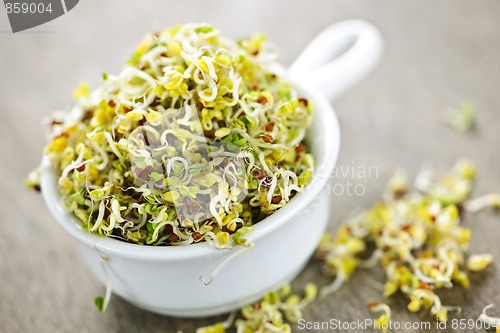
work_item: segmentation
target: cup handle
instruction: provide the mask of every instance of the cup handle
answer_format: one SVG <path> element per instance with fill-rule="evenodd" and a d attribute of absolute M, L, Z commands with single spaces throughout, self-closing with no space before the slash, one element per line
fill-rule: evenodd
<path fill-rule="evenodd" d="M 288 70 L 288 76 L 291 80 L 301 83 L 308 88 L 318 91 L 331 99 L 335 99 L 361 80 L 376 66 L 382 54 L 383 48 L 383 42 L 380 32 L 370 23 L 358 20 L 350 20 L 334 24 L 323 31 L 310 43 Z"/>

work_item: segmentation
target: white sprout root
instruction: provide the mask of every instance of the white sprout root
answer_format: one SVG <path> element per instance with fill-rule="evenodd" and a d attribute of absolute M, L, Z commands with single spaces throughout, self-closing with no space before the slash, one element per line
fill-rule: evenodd
<path fill-rule="evenodd" d="M 482 312 L 479 316 L 478 319 L 484 323 L 485 324 L 490 326 L 488 327 L 493 327 L 497 328 L 497 332 L 500 325 L 500 319 L 499 317 L 495 317 L 487 314 L 487 311 L 495 307 L 495 305 L 493 304 L 489 304 L 483 308 Z"/>
<path fill-rule="evenodd" d="M 230 255 L 219 264 L 216 268 L 210 275 L 210 277 L 208 281 L 206 281 L 206 278 L 202 276 L 199 277 L 199 280 L 206 286 L 207 286 L 212 283 L 214 279 L 220 272 L 225 266 L 238 256 L 243 253 L 250 250 L 254 247 L 254 243 L 253 242 L 248 245 L 243 245 L 244 247 L 235 252 Z"/>
<path fill-rule="evenodd" d="M 103 305 L 102 308 L 102 312 L 106 312 L 107 309 L 112 296 L 111 275 L 111 271 L 108 262 L 108 258 L 103 256 L 102 258 L 101 256 L 101 267 L 103 268 L 105 275 L 106 283 L 106 287 Z"/>

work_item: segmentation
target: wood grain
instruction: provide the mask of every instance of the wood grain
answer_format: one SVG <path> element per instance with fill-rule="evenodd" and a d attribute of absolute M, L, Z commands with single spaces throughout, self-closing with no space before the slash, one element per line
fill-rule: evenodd
<path fill-rule="evenodd" d="M 105 315 L 98 313 L 92 304 L 94 295 L 102 293 L 102 288 L 83 264 L 70 239 L 52 219 L 39 196 L 23 189 L 23 178 L 40 160 L 44 139 L 40 121 L 53 110 L 65 108 L 71 104 L 71 92 L 81 79 L 97 84 L 101 70 L 116 72 L 145 32 L 187 21 L 205 21 L 214 23 L 224 34 L 234 38 L 262 31 L 281 48 L 280 62 L 290 64 L 313 36 L 332 23 L 347 18 L 367 19 L 377 25 L 385 35 L 386 51 L 383 61 L 371 77 L 334 103 L 342 125 L 342 146 L 338 167 L 371 166 L 378 168 L 377 175 L 366 178 L 338 177 L 335 182 L 346 185 L 348 181 L 364 187 L 364 195 L 337 195 L 331 203 L 331 230 L 354 211 L 369 206 L 378 200 L 386 179 L 397 166 L 405 167 L 411 176 L 424 165 L 444 172 L 459 157 L 469 157 L 478 164 L 479 177 L 474 194 L 480 194 L 500 189 L 500 98 L 500 3 L 496 1 L 439 0 L 433 1 L 401 0 L 231 1 L 144 1 L 138 2 L 84 0 L 68 14 L 54 21 L 30 31 L 13 35 L 9 30 L 5 13 L 0 10 L 0 189 L 0 281 L 0 332 L 175 332 L 180 329 L 191 333 L 197 326 L 209 324 L 224 317 L 193 320 L 184 320 L 159 316 L 145 312 L 115 297 Z M 446 304 L 463 304 L 463 312 L 450 318 L 476 319 L 484 305 L 494 302 L 500 304 L 499 271 L 500 265 L 500 217 L 489 212 L 466 217 L 465 225 L 473 229 L 471 252 L 497 254 L 495 265 L 483 274 L 474 275 L 472 287 L 467 290 L 457 289 L 444 295 Z M 376 269 L 358 273 L 336 294 L 312 305 L 305 313 L 309 321 L 339 320 L 350 321 L 373 317 L 366 309 L 367 300 L 381 297 L 374 280 L 382 281 L 382 273 Z M 461 135 L 443 125 L 447 107 L 459 105 L 465 98 L 474 101 L 478 111 L 476 127 L 472 133 Z M 396 296 L 389 301 L 395 308 L 394 320 L 399 322 L 432 321 L 428 316 L 407 313 L 404 298 Z M 310 279 L 320 284 L 328 281 L 319 274 L 316 263 L 311 263 L 294 283 L 298 288 Z M 472 331 L 447 329 L 442 332 L 468 332 Z M 336 330 L 340 332 L 359 332 L 359 330 Z"/>

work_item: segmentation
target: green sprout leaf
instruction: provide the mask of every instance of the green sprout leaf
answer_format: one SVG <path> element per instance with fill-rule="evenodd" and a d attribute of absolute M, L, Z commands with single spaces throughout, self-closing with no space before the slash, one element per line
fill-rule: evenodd
<path fill-rule="evenodd" d="M 104 297 L 100 296 L 96 297 L 95 296 L 94 303 L 95 305 L 98 310 L 98 311 L 103 312 L 104 302 Z"/>

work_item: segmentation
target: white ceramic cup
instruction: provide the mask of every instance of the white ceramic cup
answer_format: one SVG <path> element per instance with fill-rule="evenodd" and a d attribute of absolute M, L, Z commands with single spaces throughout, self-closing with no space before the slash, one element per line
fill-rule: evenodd
<path fill-rule="evenodd" d="M 230 311 L 257 300 L 266 293 L 293 279 L 302 269 L 314 251 L 328 223 L 331 194 L 326 186 L 339 153 L 340 135 L 338 121 L 328 99 L 338 96 L 361 79 L 375 66 L 382 52 L 382 40 L 376 28 L 364 21 L 345 21 L 331 26 L 314 39 L 288 71 L 276 64 L 276 70 L 289 77 L 305 97 L 315 102 L 314 120 L 308 134 L 308 141 L 317 166 L 310 183 L 305 190 L 294 197 L 286 206 L 255 225 L 254 248 L 243 253 L 225 267 L 208 286 L 199 281 L 200 276 L 208 277 L 220 263 L 238 249 L 218 250 L 206 243 L 178 246 L 155 247 L 132 244 L 106 237 L 97 236 L 81 229 L 79 221 L 62 206 L 57 184 L 57 178 L 47 158 L 43 159 L 41 182 L 43 196 L 50 211 L 63 228 L 74 238 L 83 258 L 101 283 L 110 283 L 113 292 L 139 307 L 156 313 L 181 317 L 196 317 L 214 315 Z M 108 258 L 106 270 L 102 263 L 101 254 Z"/>

